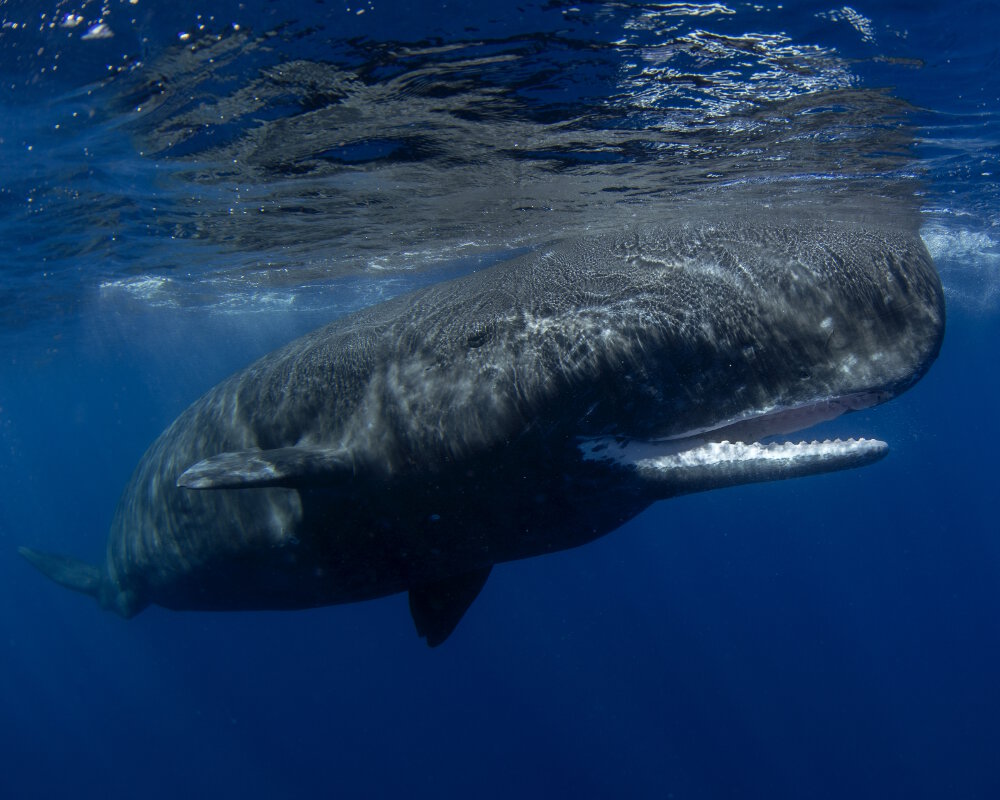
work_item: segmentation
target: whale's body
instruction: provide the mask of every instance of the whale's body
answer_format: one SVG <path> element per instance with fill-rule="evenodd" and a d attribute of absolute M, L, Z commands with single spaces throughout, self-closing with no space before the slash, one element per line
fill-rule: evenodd
<path fill-rule="evenodd" d="M 104 567 L 25 549 L 21 552 L 46 574 L 128 617 L 150 603 L 181 609 L 299 608 L 363 600 L 407 590 L 418 632 L 434 645 L 448 636 L 497 563 L 573 547 L 608 533 L 660 498 L 729 485 L 818 473 L 871 462 L 885 454 L 886 444 L 870 440 L 792 445 L 759 441 L 889 399 L 917 381 L 938 354 L 945 323 L 939 279 L 918 234 L 908 229 L 856 223 L 781 223 L 759 219 L 669 226 L 579 239 L 400 297 L 338 320 L 266 356 L 217 386 L 188 408 L 148 449 L 123 494 L 109 536 Z"/>

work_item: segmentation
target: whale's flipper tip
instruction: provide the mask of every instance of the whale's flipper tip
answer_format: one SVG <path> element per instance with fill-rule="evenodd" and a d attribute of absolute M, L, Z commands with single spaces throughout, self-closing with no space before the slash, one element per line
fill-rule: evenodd
<path fill-rule="evenodd" d="M 409 590 L 409 601 L 411 613 L 419 636 L 425 639 L 429 647 L 437 647 L 448 638 L 483 587 L 491 571 L 492 565 L 476 570 Z"/>

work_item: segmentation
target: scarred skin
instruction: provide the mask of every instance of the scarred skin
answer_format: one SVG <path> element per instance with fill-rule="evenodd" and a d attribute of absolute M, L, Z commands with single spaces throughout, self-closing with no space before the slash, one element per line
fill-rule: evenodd
<path fill-rule="evenodd" d="M 894 397 L 918 380 L 938 354 L 944 329 L 943 293 L 931 260 L 916 232 L 854 223 L 781 223 L 757 218 L 652 228 L 574 240 L 352 314 L 291 343 L 224 381 L 193 404 L 149 447 L 124 492 L 111 529 L 106 569 L 92 577 L 99 589 L 75 585 L 39 563 L 42 554 L 24 553 L 52 578 L 92 594 L 127 617 L 151 602 L 173 608 L 295 608 L 349 602 L 425 587 L 469 573 L 487 574 L 493 564 L 580 545 L 615 529 L 659 498 L 731 484 L 787 476 L 726 470 L 685 482 L 581 456 L 581 442 L 597 437 L 616 442 L 661 439 L 827 398 L 862 397 L 865 405 Z"/>

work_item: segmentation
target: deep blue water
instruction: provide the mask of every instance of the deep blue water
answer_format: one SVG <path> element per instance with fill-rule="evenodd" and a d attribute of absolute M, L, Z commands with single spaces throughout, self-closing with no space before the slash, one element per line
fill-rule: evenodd
<path fill-rule="evenodd" d="M 0 4 L 0 530 L 0 796 L 289 797 L 307 796 L 797 798 L 1000 797 L 1000 528 L 996 521 L 1000 314 L 1000 80 L 1000 14 L 988 3 L 749 4 L 527 3 L 273 3 L 256 8 L 120 2 Z M 576 230 L 650 219 L 680 203 L 713 205 L 744 191 L 749 204 L 791 194 L 799 203 L 840 184 L 916 199 L 924 237 L 941 270 L 949 305 L 947 338 L 939 361 L 916 387 L 890 404 L 830 424 L 888 440 L 891 456 L 862 470 L 691 496 L 660 504 L 586 548 L 499 566 L 449 642 L 431 651 L 414 634 L 405 596 L 297 613 L 175 613 L 152 607 L 127 623 L 43 579 L 15 554 L 19 543 L 99 559 L 118 495 L 148 444 L 190 401 L 254 357 L 340 313 Z"/>

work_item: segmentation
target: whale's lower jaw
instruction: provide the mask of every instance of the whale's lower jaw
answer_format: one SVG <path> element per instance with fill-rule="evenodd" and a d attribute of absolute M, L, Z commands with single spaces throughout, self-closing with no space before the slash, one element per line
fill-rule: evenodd
<path fill-rule="evenodd" d="M 585 460 L 608 462 L 633 471 L 641 480 L 657 484 L 658 494 L 670 496 L 742 484 L 807 476 L 867 465 L 885 457 L 889 446 L 883 441 L 865 438 L 827 441 L 762 443 L 756 442 L 704 442 L 682 449 L 668 443 L 625 441 L 608 438 L 586 439 L 579 444 Z"/>
<path fill-rule="evenodd" d="M 884 441 L 862 438 L 858 439 L 773 443 L 711 442 L 682 452 L 640 459 L 633 464 L 636 472 L 645 479 L 663 481 L 678 488 L 678 494 L 734 485 L 807 476 L 866 465 L 881 459 L 888 453 L 888 446 Z"/>

